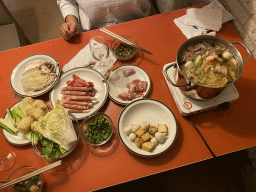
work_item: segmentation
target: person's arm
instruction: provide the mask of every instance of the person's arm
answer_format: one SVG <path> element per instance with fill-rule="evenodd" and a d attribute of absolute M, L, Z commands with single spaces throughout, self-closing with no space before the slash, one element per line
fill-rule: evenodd
<path fill-rule="evenodd" d="M 78 6 L 76 2 L 76 1 L 61 0 L 57 0 L 57 4 L 59 5 L 62 15 L 65 20 L 65 23 L 62 24 L 61 29 L 61 33 L 64 39 L 67 40 L 68 40 L 73 37 L 76 33 L 78 28 L 77 25 L 79 16 L 78 11 Z"/>

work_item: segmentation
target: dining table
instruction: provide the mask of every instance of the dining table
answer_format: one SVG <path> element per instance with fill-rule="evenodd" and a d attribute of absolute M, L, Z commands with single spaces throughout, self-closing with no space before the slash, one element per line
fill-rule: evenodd
<path fill-rule="evenodd" d="M 159 156 L 149 158 L 139 156 L 127 150 L 121 141 L 118 134 L 118 118 L 125 106 L 117 103 L 108 98 L 103 107 L 99 111 L 106 114 L 113 120 L 114 132 L 111 138 L 105 145 L 97 147 L 86 144 L 81 138 L 76 147 L 69 155 L 63 158 L 61 166 L 43 173 L 45 182 L 43 191 L 91 191 L 100 189 L 130 181 L 196 163 L 255 146 L 256 142 L 256 119 L 254 115 L 256 92 L 256 60 L 252 57 L 244 64 L 241 76 L 234 84 L 239 94 L 239 98 L 230 104 L 225 109 L 217 107 L 206 111 L 190 115 L 190 119 L 200 132 L 213 153 L 211 153 L 198 132 L 186 118 L 180 113 L 163 74 L 163 66 L 176 60 L 177 50 L 188 39 L 175 24 L 173 20 L 186 14 L 187 8 L 177 10 L 107 27 L 108 30 L 119 35 L 128 35 L 135 38 L 139 46 L 152 53 L 150 55 L 139 50 L 135 58 L 127 61 L 117 60 L 110 71 L 120 66 L 129 65 L 134 65 L 144 69 L 151 79 L 151 89 L 147 97 L 164 103 L 173 113 L 176 118 L 178 126 L 176 140 L 169 150 Z M 62 69 L 82 49 L 88 44 L 90 39 L 95 36 L 103 36 L 109 45 L 114 38 L 97 29 L 78 34 L 69 41 L 59 38 L 0 52 L 0 63 L 1 67 L 0 74 L 0 117 L 4 117 L 7 109 L 23 98 L 15 94 L 10 84 L 10 77 L 15 66 L 24 59 L 32 55 L 39 54 L 49 55 L 56 59 Z M 1 132 L 0 137 L 0 152 L 11 151 L 16 154 L 16 162 L 10 170 L 0 172 L 0 180 L 6 180 L 12 172 L 20 166 L 29 165 L 41 168 L 51 163 L 35 153 L 30 144 L 23 146 L 15 146 L 8 142 Z M 244 43 L 231 22 L 225 22 L 215 35 L 228 41 Z M 244 48 L 238 45 L 236 47 L 244 60 L 249 55 Z M 35 98 L 44 100 L 52 108 L 49 98 L 49 92 Z M 193 8 L 198 8 L 205 5 L 198 5 Z"/>

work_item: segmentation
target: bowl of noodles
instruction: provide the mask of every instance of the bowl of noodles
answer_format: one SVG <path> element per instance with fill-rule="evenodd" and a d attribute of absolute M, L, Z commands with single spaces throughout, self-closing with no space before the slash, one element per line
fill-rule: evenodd
<path fill-rule="evenodd" d="M 179 87 L 183 94 L 184 94 L 195 99 L 210 99 L 218 95 L 229 85 L 235 82 L 241 75 L 243 68 L 243 64 L 249 60 L 251 56 L 250 52 L 246 46 L 239 42 L 233 42 L 231 43 L 219 37 L 206 35 L 198 36 L 189 39 L 182 44 L 178 50 L 176 57 L 176 62 L 165 69 L 164 74 L 169 83 L 176 87 Z M 233 44 L 238 44 L 245 48 L 248 53 L 247 59 L 243 60 L 240 53 Z M 175 82 L 170 78 L 167 72 L 171 67 L 175 67 Z"/>

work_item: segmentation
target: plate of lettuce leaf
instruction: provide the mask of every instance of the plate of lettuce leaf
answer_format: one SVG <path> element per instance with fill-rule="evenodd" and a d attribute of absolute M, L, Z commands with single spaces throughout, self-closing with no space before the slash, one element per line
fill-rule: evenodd
<path fill-rule="evenodd" d="M 62 100 L 57 100 L 55 105 L 56 107 L 49 112 L 43 117 L 39 119 L 39 120 L 36 124 L 32 129 L 37 135 L 37 141 L 32 144 L 33 149 L 38 155 L 47 159 L 48 160 L 53 160 L 62 158 L 66 156 L 72 152 L 75 148 L 78 142 L 81 135 L 81 132 L 78 120 L 71 114 L 62 106 Z"/>

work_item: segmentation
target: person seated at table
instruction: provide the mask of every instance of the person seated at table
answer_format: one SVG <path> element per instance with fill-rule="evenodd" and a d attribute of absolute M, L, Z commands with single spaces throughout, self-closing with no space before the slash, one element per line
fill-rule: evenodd
<path fill-rule="evenodd" d="M 82 28 L 85 32 L 86 31 L 95 29 L 110 26 L 116 24 L 133 20 L 138 19 L 149 16 L 151 12 L 151 4 L 150 0 L 57 0 L 57 4 L 59 5 L 62 15 L 65 21 L 61 27 L 61 33 L 64 39 L 67 40 L 71 39 L 78 32 L 83 32 L 79 30 L 80 23 Z"/>

